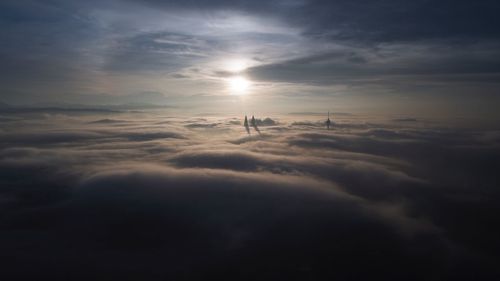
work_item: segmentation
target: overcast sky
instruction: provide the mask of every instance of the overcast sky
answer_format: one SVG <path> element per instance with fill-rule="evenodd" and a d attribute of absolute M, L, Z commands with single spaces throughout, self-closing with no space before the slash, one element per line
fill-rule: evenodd
<path fill-rule="evenodd" d="M 282 110 L 311 109 L 374 108 L 404 111 L 410 109 L 448 112 L 451 107 L 487 114 L 499 105 L 500 35 L 498 15 L 500 6 L 497 1 L 427 0 L 402 1 L 390 0 L 377 1 L 317 0 L 231 1 L 227 0 L 205 1 L 116 0 L 106 1 L 82 1 L 43 0 L 7 1 L 0 2 L 0 74 L 1 92 L 0 101 L 13 104 L 66 103 L 103 104 L 134 102 L 169 104 L 223 106 L 237 98 L 247 103 L 238 107 L 242 110 L 252 110 L 279 103 Z M 244 87 L 244 95 L 234 93 L 235 88 Z"/>

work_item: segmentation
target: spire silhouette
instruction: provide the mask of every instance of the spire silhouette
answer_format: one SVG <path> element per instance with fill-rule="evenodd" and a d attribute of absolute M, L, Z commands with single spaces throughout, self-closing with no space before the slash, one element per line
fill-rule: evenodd
<path fill-rule="evenodd" d="M 325 123 L 326 123 L 327 129 L 328 130 L 329 130 L 331 125 L 331 121 L 329 115 L 330 115 L 328 110 L 328 118 Z"/>
<path fill-rule="evenodd" d="M 244 125 L 244 126 L 248 134 L 252 134 L 250 132 L 250 130 L 247 117 L 245 114 Z"/>
<path fill-rule="evenodd" d="M 260 131 L 258 127 L 257 128 L 257 124 L 256 120 L 252 114 L 251 122 L 250 120 L 250 122 L 252 127 L 260 134 Z"/>

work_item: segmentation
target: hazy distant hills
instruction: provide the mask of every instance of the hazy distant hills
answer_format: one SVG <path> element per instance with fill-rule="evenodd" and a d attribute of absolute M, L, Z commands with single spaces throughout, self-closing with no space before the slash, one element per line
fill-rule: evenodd
<path fill-rule="evenodd" d="M 158 105 L 146 103 L 136 103 L 114 104 L 104 104 L 100 105 L 84 104 L 60 103 L 38 103 L 31 105 L 19 105 L 13 106 L 6 103 L 0 102 L 0 110 L 4 112 L 13 112 L 36 111 L 53 111 L 62 112 L 66 111 L 77 112 L 113 112 L 125 110 L 155 109 L 167 108 L 171 108 L 174 106 L 164 105 Z"/>

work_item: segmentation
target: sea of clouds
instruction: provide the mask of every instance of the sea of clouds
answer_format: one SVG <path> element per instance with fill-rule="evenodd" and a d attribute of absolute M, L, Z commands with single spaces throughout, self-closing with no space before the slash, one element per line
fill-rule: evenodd
<path fill-rule="evenodd" d="M 500 276 L 500 198 L 498 168 L 500 164 L 500 131 L 449 126 L 442 123 L 412 118 L 378 118 L 346 114 L 335 116 L 333 129 L 325 130 L 323 117 L 307 113 L 264 116 L 258 119 L 260 134 L 254 130 L 248 135 L 242 124 L 242 116 L 180 116 L 164 110 L 129 111 L 37 109 L 2 112 L 0 118 L 0 277 L 4 280 L 30 279 L 75 280 L 103 279 L 114 280 L 387 280 L 484 280 Z"/>

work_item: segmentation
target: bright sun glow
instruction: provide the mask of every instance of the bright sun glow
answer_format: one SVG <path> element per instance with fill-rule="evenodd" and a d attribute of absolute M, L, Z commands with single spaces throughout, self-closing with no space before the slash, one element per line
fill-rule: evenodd
<path fill-rule="evenodd" d="M 243 59 L 233 59 L 225 62 L 224 68 L 229 71 L 234 72 L 239 72 L 247 68 L 248 67 L 248 63 L 247 60 Z"/>
<path fill-rule="evenodd" d="M 242 95 L 246 94 L 248 89 L 250 85 L 250 81 L 243 77 L 239 76 L 231 78 L 228 80 L 230 91 L 231 89 L 231 94 L 238 95 Z"/>

